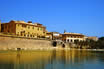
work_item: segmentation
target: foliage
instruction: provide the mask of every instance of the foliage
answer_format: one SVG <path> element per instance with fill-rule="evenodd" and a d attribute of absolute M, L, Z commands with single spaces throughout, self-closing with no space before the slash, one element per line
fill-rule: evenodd
<path fill-rule="evenodd" d="M 99 38 L 99 39 L 96 44 L 97 47 L 101 49 L 104 49 L 104 37 L 103 37 Z"/>
<path fill-rule="evenodd" d="M 75 44 L 80 46 L 81 49 L 83 46 L 88 47 L 89 45 L 89 48 L 94 49 L 104 49 L 104 37 L 100 37 L 102 38 L 98 38 L 100 39 L 97 41 L 87 39 L 86 41 L 80 41 L 76 40 L 75 43 Z"/>

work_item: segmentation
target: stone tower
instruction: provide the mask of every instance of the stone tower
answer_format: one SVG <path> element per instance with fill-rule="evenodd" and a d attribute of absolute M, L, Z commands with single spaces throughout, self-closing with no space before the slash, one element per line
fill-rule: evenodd
<path fill-rule="evenodd" d="M 64 30 L 64 33 L 66 33 L 66 30 Z"/>

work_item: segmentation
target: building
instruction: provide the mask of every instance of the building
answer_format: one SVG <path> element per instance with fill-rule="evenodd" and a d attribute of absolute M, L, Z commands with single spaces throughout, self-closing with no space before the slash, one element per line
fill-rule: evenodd
<path fill-rule="evenodd" d="M 91 40 L 98 41 L 98 38 L 93 36 L 91 37 L 87 37 L 87 39 Z"/>
<path fill-rule="evenodd" d="M 0 22 L 0 33 L 1 31 L 1 20 Z"/>
<path fill-rule="evenodd" d="M 63 34 L 62 35 L 62 40 L 66 42 L 73 42 L 77 40 L 80 41 L 85 41 L 85 36 L 83 34 L 75 33 L 65 33 Z"/>
<path fill-rule="evenodd" d="M 46 32 L 46 27 L 41 24 L 37 23 L 32 24 L 32 22 L 30 21 L 27 23 L 23 21 L 12 21 L 14 20 L 10 21 L 9 23 L 2 23 L 1 26 L 1 32 L 5 33 L 9 33 L 19 36 L 26 37 L 39 38 L 37 37 L 41 38 L 39 37 L 45 37 L 46 33 L 45 30 Z"/>
<path fill-rule="evenodd" d="M 52 39 L 52 33 L 50 32 L 46 32 L 46 38 L 48 39 Z"/>
<path fill-rule="evenodd" d="M 46 34 L 46 38 L 54 40 L 62 40 L 62 34 L 61 34 L 58 32 L 47 32 Z"/>
<path fill-rule="evenodd" d="M 52 39 L 55 40 L 62 40 L 62 34 L 61 34 L 58 32 L 52 32 Z"/>

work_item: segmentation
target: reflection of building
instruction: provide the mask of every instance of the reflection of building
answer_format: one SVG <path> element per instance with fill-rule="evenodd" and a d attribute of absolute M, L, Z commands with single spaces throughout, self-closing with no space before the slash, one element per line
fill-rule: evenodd
<path fill-rule="evenodd" d="M 88 37 L 86 38 L 92 40 L 97 41 L 99 39 L 96 37 Z"/>
<path fill-rule="evenodd" d="M 50 51 L 45 52 L 47 51 L 32 52 L 19 51 L 17 52 L 13 53 L 15 52 L 1 53 L 0 54 L 0 69 L 44 69 L 46 65 L 50 62 L 52 61 L 50 59 L 51 55 L 51 51 L 49 52 Z"/>
<path fill-rule="evenodd" d="M 27 23 L 23 21 L 11 21 L 8 23 L 3 23 L 1 24 L 2 30 L 1 31 L 5 33 L 12 33 L 18 36 L 29 37 L 37 38 L 38 37 L 45 37 L 46 32 L 45 34 L 46 28 L 46 27 L 41 24 L 38 23 L 32 24 L 32 22 L 30 21 Z"/>
<path fill-rule="evenodd" d="M 77 33 L 66 33 L 62 34 L 62 40 L 66 42 L 74 42 L 76 40 L 80 41 L 84 41 L 85 40 L 85 36 L 81 34 Z"/>

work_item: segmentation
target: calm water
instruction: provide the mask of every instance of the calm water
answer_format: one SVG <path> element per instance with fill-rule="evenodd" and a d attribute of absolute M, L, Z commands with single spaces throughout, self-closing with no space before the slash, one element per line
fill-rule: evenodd
<path fill-rule="evenodd" d="M 52 51 L 17 51 L 19 52 L 11 51 L 0 51 L 0 69 L 104 69 L 104 52 L 102 51 L 93 51 L 77 50 L 65 50 L 67 51 L 63 50 L 58 51 L 54 50 L 50 50 Z"/>

